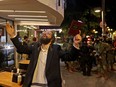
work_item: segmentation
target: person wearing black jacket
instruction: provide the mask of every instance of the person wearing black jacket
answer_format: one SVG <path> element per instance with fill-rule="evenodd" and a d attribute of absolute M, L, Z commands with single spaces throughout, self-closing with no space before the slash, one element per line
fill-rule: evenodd
<path fill-rule="evenodd" d="M 81 33 L 77 34 L 76 34 L 73 39 L 73 44 L 71 48 L 70 53 L 73 63 L 72 67 L 73 65 L 73 69 L 71 70 L 75 71 L 79 70 L 80 72 L 80 46 L 82 39 L 81 35 L 79 34 Z M 81 31 L 80 30 L 80 32 L 81 32 Z"/>
<path fill-rule="evenodd" d="M 16 37 L 15 31 L 13 27 L 12 28 L 8 22 L 6 25 L 6 30 L 9 35 L 11 38 L 11 40 L 15 46 L 17 50 L 17 52 L 22 53 L 28 54 L 30 57 L 30 62 L 28 66 L 27 73 L 26 71 L 26 76 L 24 80 L 23 85 L 22 87 L 62 87 L 62 81 L 60 69 L 60 58 L 65 58 L 64 55 L 65 54 L 61 49 L 60 45 L 57 45 L 53 44 L 53 43 L 55 39 L 54 35 L 52 31 L 49 31 L 47 30 L 43 32 L 40 39 L 40 43 L 35 43 L 35 45 L 25 46 L 20 43 L 17 36 Z"/>
<path fill-rule="evenodd" d="M 82 41 L 82 46 L 80 48 L 81 53 L 80 51 L 81 55 L 81 59 L 80 57 L 81 64 L 81 68 L 84 76 L 87 76 L 85 75 L 90 76 L 91 76 L 92 63 L 92 59 L 91 54 L 94 49 L 94 48 L 87 43 L 87 38 L 84 38 Z"/>

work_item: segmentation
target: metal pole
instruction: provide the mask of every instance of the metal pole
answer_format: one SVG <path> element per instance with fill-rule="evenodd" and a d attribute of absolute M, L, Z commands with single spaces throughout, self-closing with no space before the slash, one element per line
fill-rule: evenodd
<path fill-rule="evenodd" d="M 105 20 L 105 0 L 102 0 L 102 13 L 101 11 L 102 19 L 102 35 L 106 34 L 106 30 L 105 29 L 106 25 Z"/>

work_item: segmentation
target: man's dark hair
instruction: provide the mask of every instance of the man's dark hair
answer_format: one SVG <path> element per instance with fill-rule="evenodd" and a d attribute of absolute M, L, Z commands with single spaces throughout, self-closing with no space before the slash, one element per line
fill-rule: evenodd
<path fill-rule="evenodd" d="M 52 33 L 52 41 L 51 43 L 52 45 L 55 41 L 55 36 L 53 31 L 51 31 Z"/>

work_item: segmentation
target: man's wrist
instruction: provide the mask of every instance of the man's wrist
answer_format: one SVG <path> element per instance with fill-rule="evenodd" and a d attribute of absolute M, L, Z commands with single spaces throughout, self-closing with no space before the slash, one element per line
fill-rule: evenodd
<path fill-rule="evenodd" d="M 10 38 L 14 38 L 18 35 L 13 35 L 11 36 L 10 37 Z"/>

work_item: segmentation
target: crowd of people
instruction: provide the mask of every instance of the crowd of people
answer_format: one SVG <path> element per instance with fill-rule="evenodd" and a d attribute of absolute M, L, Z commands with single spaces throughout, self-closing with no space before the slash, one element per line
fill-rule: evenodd
<path fill-rule="evenodd" d="M 62 48 L 62 49 L 66 51 L 71 55 L 69 56 L 73 59 L 70 61 L 65 61 L 65 66 L 66 64 L 65 68 L 70 72 L 83 72 L 81 73 L 85 76 L 90 76 L 92 75 L 92 71 L 93 67 L 96 67 L 97 75 L 97 77 L 105 77 L 103 78 L 107 79 L 109 78 L 109 74 L 111 71 L 115 71 L 114 65 L 115 61 L 116 47 L 116 36 L 114 36 L 114 39 L 110 38 L 105 35 L 106 36 L 100 36 L 96 38 L 92 37 L 89 37 L 89 38 L 85 36 L 81 38 L 80 34 L 78 34 L 74 36 L 71 41 L 73 42 L 71 43 L 69 38 L 66 38 L 66 40 L 63 45 Z"/>
<path fill-rule="evenodd" d="M 116 44 L 116 36 L 114 36 L 114 40 L 111 39 L 113 38 L 109 38 L 105 36 L 95 38 L 90 36 L 89 38 L 85 35 L 81 36 L 81 32 L 79 29 L 79 33 L 72 38 L 66 38 L 64 41 L 62 48 L 62 50 L 66 52 L 68 55 L 67 59 L 63 60 L 64 64 L 65 62 L 65 67 L 70 73 L 75 72 L 83 72 L 81 73 L 85 76 L 91 76 L 92 74 L 92 68 L 96 67 L 97 69 L 97 77 L 104 77 L 105 79 L 109 79 L 108 78 L 110 71 L 115 71 L 114 65 L 115 61 Z M 33 45 L 37 42 L 37 38 L 35 37 L 32 38 L 32 42 L 29 44 L 29 38 L 26 36 L 24 36 L 24 39 L 22 44 L 25 45 Z M 25 54 L 22 54 L 22 57 L 26 59 L 29 59 L 29 56 Z M 71 59 L 68 59 L 69 58 Z"/>

